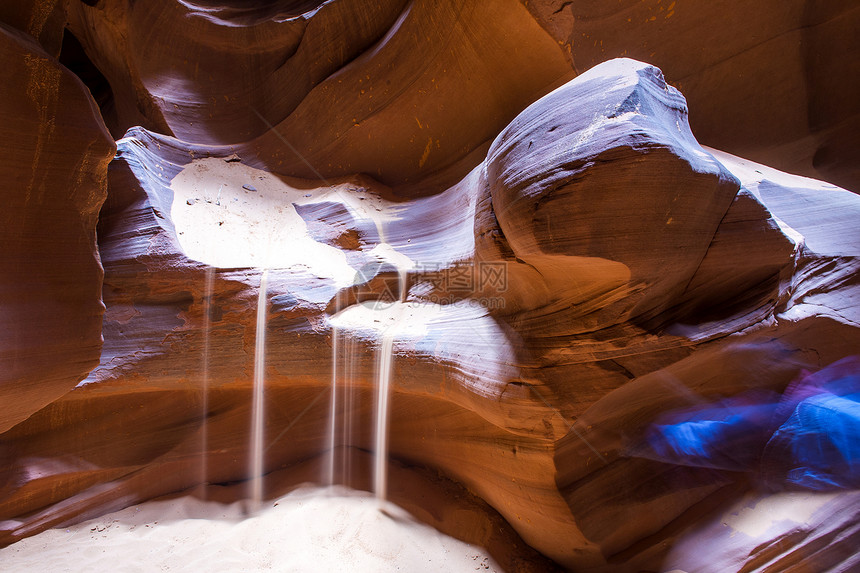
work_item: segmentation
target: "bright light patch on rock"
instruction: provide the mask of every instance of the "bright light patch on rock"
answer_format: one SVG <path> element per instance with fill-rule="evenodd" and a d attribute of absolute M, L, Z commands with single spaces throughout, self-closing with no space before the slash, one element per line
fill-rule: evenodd
<path fill-rule="evenodd" d="M 817 510 L 837 497 L 839 494 L 803 493 L 791 493 L 776 494 L 745 506 L 741 509 L 735 508 L 724 516 L 723 520 L 724 524 L 733 530 L 747 535 L 754 538 L 760 537 L 769 531 L 773 526 L 782 522 L 791 522 L 799 524 L 805 524 Z"/>
<path fill-rule="evenodd" d="M 341 249 L 315 241 L 310 235 L 305 221 L 294 206 L 328 202 L 342 203 L 355 219 L 373 221 L 382 237 L 383 223 L 394 218 L 395 205 L 359 185 L 344 183 L 328 186 L 301 188 L 293 186 L 273 174 L 244 165 L 239 160 L 228 161 L 222 158 L 206 158 L 192 161 L 170 182 L 174 197 L 171 212 L 180 245 L 188 257 L 219 268 L 257 267 L 262 268 L 302 268 L 323 278 L 330 278 L 340 285 L 351 284 L 357 271 L 347 263 L 345 254 Z"/>
<path fill-rule="evenodd" d="M 442 314 L 442 309 L 441 305 L 394 302 L 388 303 L 376 301 L 369 301 L 361 304 L 352 305 L 331 317 L 330 323 L 338 328 L 349 330 L 358 330 L 367 329 L 377 331 L 384 334 L 390 334 L 396 337 L 420 338 L 426 336 L 428 323 Z"/>

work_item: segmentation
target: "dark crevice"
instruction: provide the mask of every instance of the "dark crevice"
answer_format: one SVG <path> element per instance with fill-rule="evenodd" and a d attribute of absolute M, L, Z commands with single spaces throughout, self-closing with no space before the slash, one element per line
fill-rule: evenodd
<path fill-rule="evenodd" d="M 64 32 L 59 61 L 80 79 L 89 90 L 100 109 L 103 120 L 108 127 L 116 124 L 117 120 L 114 95 L 108 80 L 88 57 L 81 43 L 76 36 L 67 29 Z M 86 2 L 92 6 L 94 3 Z"/>
<path fill-rule="evenodd" d="M 562 3 L 560 7 L 553 12 L 553 15 L 559 14 L 563 10 L 572 4 L 573 4 L 573 0 L 569 0 Z"/>

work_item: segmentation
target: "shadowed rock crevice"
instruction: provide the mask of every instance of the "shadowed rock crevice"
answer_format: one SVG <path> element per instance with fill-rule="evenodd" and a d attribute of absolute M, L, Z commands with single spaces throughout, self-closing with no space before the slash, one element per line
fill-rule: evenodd
<path fill-rule="evenodd" d="M 98 105 L 102 118 L 106 125 L 115 126 L 117 121 L 114 95 L 108 81 L 88 57 L 81 43 L 70 31 L 66 30 L 63 37 L 63 43 L 58 60 L 80 79 L 87 87 Z"/>

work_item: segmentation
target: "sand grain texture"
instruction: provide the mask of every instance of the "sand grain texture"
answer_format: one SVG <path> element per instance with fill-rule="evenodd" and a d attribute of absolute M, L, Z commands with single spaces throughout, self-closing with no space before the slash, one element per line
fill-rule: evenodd
<path fill-rule="evenodd" d="M 0 569 L 12 572 L 46 571 L 70 573 L 111 570 L 145 573 L 156 571 L 217 571 L 247 573 L 262 571 L 350 571 L 363 572 L 424 571 L 429 572 L 502 571 L 485 550 L 449 537 L 418 521 L 396 505 L 380 502 L 371 494 L 340 488 L 304 487 L 268 503 L 253 516 L 247 518 L 243 502 L 227 505 L 187 497 L 149 502 L 66 528 L 49 530 L 0 551 Z"/>

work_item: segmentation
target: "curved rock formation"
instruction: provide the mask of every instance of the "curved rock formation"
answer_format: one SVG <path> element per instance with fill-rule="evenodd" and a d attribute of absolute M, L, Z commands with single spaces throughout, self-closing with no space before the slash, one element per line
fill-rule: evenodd
<path fill-rule="evenodd" d="M 96 245 L 95 224 L 106 190 L 105 170 L 115 148 L 100 119 L 96 106 L 83 84 L 25 34 L 0 25 L 0 48 L 5 66 L 0 98 L 4 120 L 2 144 L 3 201 L 2 222 L 2 314 L 0 320 L 0 399 L 4 405 L 0 417 L 0 432 L 5 431 L 72 389 L 98 363 L 102 309 L 100 297 L 102 274 Z"/>
<path fill-rule="evenodd" d="M 429 174 L 449 167 L 489 140 L 526 105 L 572 74 L 554 43 L 516 0 L 505 0 L 493 3 L 429 2 L 327 2 L 301 15 L 282 13 L 265 20 L 227 19 L 197 3 L 166 1 L 101 8 L 76 5 L 71 28 L 90 52 L 111 61 L 94 60 L 110 81 L 118 101 L 137 102 L 137 109 L 119 110 L 115 134 L 137 124 L 191 142 L 207 144 L 243 144 L 257 165 L 274 172 L 307 178 L 336 177 L 366 172 L 387 185 L 414 184 Z M 446 179 L 448 185 L 464 174 L 462 167 Z M 436 105 L 435 93 L 445 93 L 445 105 Z M 171 24 L 182 21 L 181 35 Z"/>
<path fill-rule="evenodd" d="M 663 311 L 682 293 L 695 272 L 716 229 L 738 189 L 738 183 L 722 165 L 698 146 L 688 128 L 686 104 L 678 91 L 666 85 L 658 69 L 630 60 L 620 60 L 612 67 L 598 66 L 547 96 L 520 114 L 498 137 L 489 151 L 487 174 L 494 214 L 515 256 L 535 268 L 558 299 L 577 306 L 582 314 L 596 310 L 588 303 L 600 299 L 601 312 L 613 312 L 606 299 L 618 300 L 617 322 Z M 610 321 L 589 328 L 608 326 Z"/>
<path fill-rule="evenodd" d="M 265 378 L 264 487 L 270 497 L 304 481 L 334 481 L 369 489 L 382 366 L 390 349 L 392 384 L 389 419 L 390 496 L 435 526 L 485 546 L 509 570 L 548 570 L 553 562 L 571 570 L 630 571 L 702 567 L 691 547 L 715 544 L 714 570 L 743 570 L 766 563 L 851 567 L 857 499 L 851 490 L 785 495 L 760 489 L 789 487 L 771 474 L 765 483 L 752 467 L 729 471 L 643 453 L 638 444 L 668 415 L 761 393 L 780 396 L 797 379 L 857 352 L 860 342 L 857 275 L 859 200 L 851 191 L 771 169 L 699 144 L 689 129 L 687 102 L 655 66 L 628 59 L 610 60 L 566 82 L 590 52 L 572 45 L 567 55 L 537 21 L 558 38 L 568 12 L 583 26 L 595 10 L 610 22 L 649 3 L 616 10 L 586 2 L 566 3 L 554 18 L 544 17 L 547 4 L 505 2 L 275 2 L 259 4 L 189 0 L 69 2 L 39 3 L 64 14 L 69 24 L 58 58 L 100 82 L 89 84 L 118 140 L 116 159 L 91 99 L 65 69 L 23 34 L 4 28 L 11 73 L 21 77 L 37 59 L 44 77 L 61 81 L 50 107 L 33 108 L 27 84 L 3 88 L 14 134 L 30 133 L 35 146 L 7 144 L 11 176 L 32 175 L 30 193 L 9 193 L 10 269 L 30 268 L 7 282 L 20 336 L 3 340 L 3 356 L 38 356 L 6 391 L 0 454 L 8 470 L 0 479 L 0 545 L 150 498 L 197 487 L 235 499 L 248 495 L 254 378 Z M 791 533 L 783 522 L 763 529 L 730 519 L 735 537 L 716 530 L 726 508 L 736 503 L 801 508 Z M 106 177 L 109 191 L 98 218 L 98 253 L 105 270 L 102 283 L 91 234 Z M 29 11 L 12 3 L 0 15 L 17 26 L 30 25 Z M 104 305 L 102 359 L 97 358 L 100 283 Z M 773 138 L 767 150 L 784 149 L 785 140 Z M 688 56 L 694 69 L 713 62 Z M 55 30 L 38 39 L 57 45 Z"/>
<path fill-rule="evenodd" d="M 669 81 L 684 92 L 693 110 L 690 121 L 700 142 L 794 173 L 821 178 L 857 191 L 860 184 L 855 158 L 860 148 L 857 132 L 860 119 L 856 102 L 860 99 L 860 59 L 852 31 L 860 24 L 860 9 L 854 1 L 762 1 L 750 6 L 730 0 L 710 1 L 632 0 L 605 3 L 598 0 L 531 0 L 525 4 L 533 15 L 566 50 L 573 67 L 580 72 L 614 57 L 631 57 L 660 66 Z"/>

